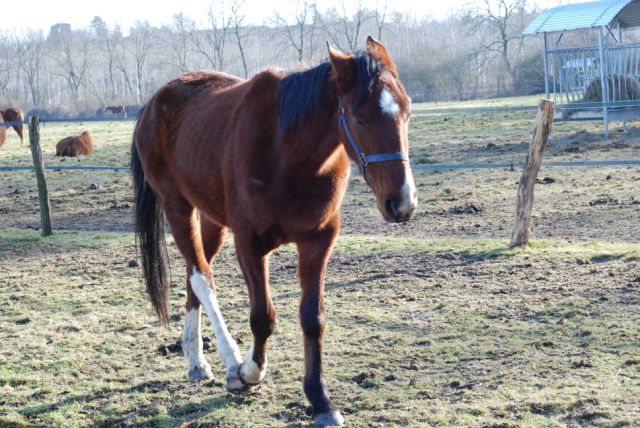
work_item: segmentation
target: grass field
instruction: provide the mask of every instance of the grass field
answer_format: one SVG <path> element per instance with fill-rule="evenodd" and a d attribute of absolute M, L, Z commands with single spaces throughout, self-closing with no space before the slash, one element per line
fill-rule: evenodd
<path fill-rule="evenodd" d="M 508 249 L 519 171 L 500 170 L 418 173 L 416 179 L 421 203 L 412 222 L 402 225 L 385 225 L 374 207 L 372 195 L 360 177 L 352 178 L 342 211 L 343 232 L 330 263 L 327 284 L 326 376 L 332 396 L 350 426 L 528 427 L 640 427 L 640 211 L 640 172 L 637 168 L 543 169 L 539 176 L 554 179 L 536 187 L 532 244 L 525 249 Z M 169 240 L 172 269 L 170 329 L 159 327 L 145 295 L 139 269 L 128 265 L 137 256 L 132 231 L 132 189 L 127 171 L 48 171 L 55 235 L 45 239 L 38 232 L 37 193 L 32 172 L 0 172 L 0 426 L 291 426 L 308 426 L 311 422 L 302 388 L 302 338 L 297 317 L 298 290 L 295 249 L 287 246 L 272 254 L 270 268 L 273 297 L 279 321 L 269 347 L 269 370 L 265 384 L 253 395 L 236 396 L 226 393 L 223 368 L 214 347 L 205 352 L 216 376 L 213 382 L 192 384 L 186 380 L 186 365 L 180 353 L 161 354 L 159 348 L 179 340 L 184 319 L 185 268 L 173 242 Z M 532 112 L 504 112 L 488 114 L 414 117 L 411 132 L 413 162 L 523 161 L 533 122 Z M 48 124 L 41 130 L 45 164 L 127 165 L 133 122 Z M 615 132 L 609 141 L 602 140 L 600 123 L 556 123 L 545 160 L 640 158 L 637 123 L 631 123 L 630 133 Z M 231 241 L 226 244 L 215 266 L 221 307 L 231 331 L 244 351 L 250 344 L 247 296 Z M 91 131 L 97 148 L 91 157 L 61 160 L 52 155 L 57 139 L 84 129 Z M 31 155 L 12 132 L 0 152 L 0 165 L 29 165 Z M 205 334 L 211 335 L 210 323 L 205 319 Z"/>

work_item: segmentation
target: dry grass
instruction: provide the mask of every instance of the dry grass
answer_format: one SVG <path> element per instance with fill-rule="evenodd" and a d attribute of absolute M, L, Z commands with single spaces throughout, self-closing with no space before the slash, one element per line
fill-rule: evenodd
<path fill-rule="evenodd" d="M 343 235 L 332 258 L 327 283 L 326 375 L 332 395 L 351 426 L 453 426 L 494 427 L 584 426 L 613 427 L 640 426 L 640 362 L 640 261 L 637 169 L 541 170 L 557 182 L 536 188 L 534 242 L 526 249 L 506 249 L 519 172 L 503 171 L 420 173 L 416 176 L 422 202 L 413 222 L 399 227 L 382 224 L 361 178 L 352 179 L 343 211 Z M 138 269 L 127 266 L 136 257 L 131 229 L 131 188 L 127 172 L 48 172 L 56 234 L 45 240 L 38 235 L 37 198 L 31 172 L 0 172 L 0 426 L 296 426 L 310 424 L 302 388 L 302 343 L 297 317 L 298 290 L 294 248 L 286 247 L 273 254 L 271 265 L 272 290 L 279 323 L 270 344 L 268 378 L 256 395 L 236 397 L 225 393 L 223 369 L 214 348 L 206 352 L 217 380 L 198 385 L 187 383 L 183 358 L 177 354 L 161 355 L 156 349 L 181 337 L 185 277 L 182 261 L 172 243 L 171 329 L 159 328 L 144 294 Z M 413 118 L 411 131 L 414 156 L 441 162 L 522 159 L 525 155 L 533 119 L 526 111 L 485 115 Z M 42 130 L 46 164 L 126 165 L 133 123 L 49 124 Z M 597 123 L 557 124 L 547 157 L 557 159 L 638 157 L 636 134 L 616 134 L 610 143 L 601 140 Z M 230 242 L 215 265 L 220 302 L 230 329 L 245 350 L 250 342 L 247 296 Z M 93 157 L 63 161 L 53 156 L 56 140 L 87 128 L 97 143 Z M 0 152 L 0 164 L 29 165 L 30 155 L 11 134 Z M 454 213 L 473 204 L 482 208 L 479 213 Z"/>
<path fill-rule="evenodd" d="M 435 426 L 497 425 L 510 426 L 560 426 L 573 423 L 600 426 L 633 426 L 639 423 L 636 398 L 640 390 L 639 334 L 638 245 L 576 244 L 537 241 L 531 250 L 500 252 L 505 242 L 488 240 L 428 241 L 393 239 L 382 244 L 374 238 L 352 236 L 339 241 L 327 282 L 328 331 L 326 336 L 327 376 L 335 399 L 352 426 L 424 425 Z M 0 231 L 0 268 L 3 274 L 0 322 L 6 335 L 0 354 L 0 424 L 64 426 L 96 424 L 100 426 L 178 425 L 182 423 L 209 423 L 224 426 L 272 426 L 308 424 L 300 381 L 302 373 L 301 339 L 296 314 L 298 297 L 293 250 L 286 248 L 274 255 L 271 269 L 275 304 L 279 314 L 277 331 L 270 343 L 270 375 L 259 394 L 234 398 L 224 390 L 223 369 L 214 350 L 207 352 L 217 378 L 213 383 L 194 385 L 186 381 L 184 361 L 178 354 L 163 356 L 156 349 L 179 338 L 183 312 L 181 260 L 172 245 L 174 282 L 170 331 L 158 327 L 143 293 L 138 271 L 127 264 L 135 255 L 131 233 L 64 232 L 45 240 L 33 231 Z M 224 250 L 217 265 L 221 304 L 232 332 L 246 348 L 249 340 L 246 295 L 231 247 Z M 583 288 L 584 282 L 601 284 L 598 288 Z"/>

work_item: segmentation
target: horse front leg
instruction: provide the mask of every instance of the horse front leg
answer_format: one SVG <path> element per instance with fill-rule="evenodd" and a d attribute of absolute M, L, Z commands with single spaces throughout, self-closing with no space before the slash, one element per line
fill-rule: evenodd
<path fill-rule="evenodd" d="M 326 383 L 323 378 L 322 361 L 322 342 L 324 327 L 324 283 L 327 265 L 333 244 L 338 232 L 337 219 L 333 226 L 321 232 L 315 233 L 307 239 L 297 243 L 299 258 L 299 273 L 302 290 L 300 306 L 300 317 L 301 325 L 304 335 L 304 358 L 305 364 L 304 391 L 312 405 L 315 426 L 335 426 L 344 424 L 344 420 L 329 396 Z"/>
<path fill-rule="evenodd" d="M 249 349 L 245 359 L 235 372 L 227 373 L 227 389 L 232 392 L 240 392 L 248 390 L 263 381 L 266 374 L 267 363 L 266 350 L 267 340 L 272 333 L 275 327 L 276 312 L 272 302 L 269 289 L 267 261 L 268 253 L 275 247 L 254 234 L 245 234 L 240 232 L 235 234 L 236 252 L 248 289 L 250 304 L 250 324 L 253 335 L 253 344 Z"/>

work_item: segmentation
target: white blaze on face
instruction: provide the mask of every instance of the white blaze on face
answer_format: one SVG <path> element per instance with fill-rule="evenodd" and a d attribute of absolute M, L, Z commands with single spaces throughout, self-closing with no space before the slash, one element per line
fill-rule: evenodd
<path fill-rule="evenodd" d="M 380 106 L 383 113 L 387 114 L 394 117 L 398 113 L 400 109 L 398 104 L 394 97 L 389 90 L 384 88 L 380 95 Z"/>
<path fill-rule="evenodd" d="M 237 366 L 242 362 L 241 354 L 237 345 L 227 328 L 218 305 L 217 299 L 211 286 L 205 276 L 194 267 L 190 279 L 192 289 L 205 309 L 211 321 L 216 339 L 218 351 L 227 369 Z"/>
<path fill-rule="evenodd" d="M 401 189 L 401 199 L 400 203 L 398 207 L 398 211 L 402 213 L 413 211 L 416 207 L 418 202 L 417 198 L 417 194 L 415 184 L 412 172 L 409 166 L 405 166 L 405 181 Z"/>

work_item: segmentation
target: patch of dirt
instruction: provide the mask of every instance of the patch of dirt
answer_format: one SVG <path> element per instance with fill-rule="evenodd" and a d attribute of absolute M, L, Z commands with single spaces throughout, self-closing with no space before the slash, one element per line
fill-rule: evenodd
<path fill-rule="evenodd" d="M 483 211 L 483 206 L 478 204 L 472 203 L 466 205 L 453 207 L 449 209 L 449 213 L 457 215 L 462 214 L 477 214 Z"/>
<path fill-rule="evenodd" d="M 546 184 L 551 184 L 556 182 L 556 179 L 555 179 L 551 177 L 545 177 L 542 179 L 536 179 L 536 183 L 545 185 Z"/>
<path fill-rule="evenodd" d="M 160 345 L 157 350 L 161 355 L 166 356 L 173 353 L 180 354 L 183 352 L 182 345 L 182 339 L 178 339 L 173 343 Z M 211 349 L 212 344 L 211 343 L 211 338 L 208 336 L 203 336 L 202 339 L 203 348 L 205 351 Z"/>
<path fill-rule="evenodd" d="M 620 201 L 617 199 L 610 197 L 604 197 L 602 198 L 598 198 L 589 202 L 589 206 L 604 205 L 620 205 Z"/>

